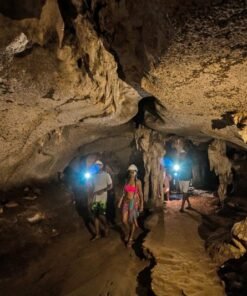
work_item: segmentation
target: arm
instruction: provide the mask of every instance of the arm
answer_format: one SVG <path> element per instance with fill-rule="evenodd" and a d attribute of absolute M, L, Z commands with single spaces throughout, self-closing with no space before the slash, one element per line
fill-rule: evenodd
<path fill-rule="evenodd" d="M 106 190 L 108 191 L 112 189 L 113 188 L 113 184 L 111 176 L 108 174 L 107 175 L 107 186 Z"/>
<path fill-rule="evenodd" d="M 124 196 L 125 196 L 125 195 L 124 191 L 120 199 L 119 200 L 118 204 L 118 208 L 121 208 Z"/>
<path fill-rule="evenodd" d="M 107 189 L 106 190 L 108 191 L 112 189 L 113 188 L 113 184 L 112 183 L 107 185 Z"/>
<path fill-rule="evenodd" d="M 140 180 L 138 180 L 137 185 L 139 193 L 140 201 L 140 212 L 144 211 L 143 210 L 144 204 L 144 200 L 142 188 L 142 184 Z"/>

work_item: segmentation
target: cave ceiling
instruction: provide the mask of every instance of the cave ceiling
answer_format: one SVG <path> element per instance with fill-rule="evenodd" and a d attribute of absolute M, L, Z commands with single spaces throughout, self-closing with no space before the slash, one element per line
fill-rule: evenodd
<path fill-rule="evenodd" d="M 31 178 L 44 179 L 54 175 L 66 165 L 82 146 L 108 135 L 117 138 L 120 134 L 130 138 L 135 126 L 130 122 L 138 110 L 138 104 L 143 97 L 155 98 L 155 112 L 146 111 L 143 124 L 164 134 L 178 134 L 195 140 L 217 138 L 225 140 L 242 148 L 247 149 L 247 109 L 246 104 L 247 74 L 247 9 L 245 1 L 178 1 L 144 0 L 140 1 L 122 0 L 88 1 L 71 0 L 21 1 L 0 1 L 0 142 L 0 185 L 5 186 L 23 182 Z"/>

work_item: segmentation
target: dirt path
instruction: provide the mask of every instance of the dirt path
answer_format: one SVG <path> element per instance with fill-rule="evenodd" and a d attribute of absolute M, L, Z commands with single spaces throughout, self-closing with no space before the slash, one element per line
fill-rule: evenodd
<path fill-rule="evenodd" d="M 95 242 L 89 242 L 89 237 L 84 230 L 80 235 L 76 233 L 69 235 L 50 246 L 42 257 L 30 264 L 28 269 L 21 275 L 17 278 L 7 279 L 1 282 L 0 289 L 1 291 L 0 296 L 28 296 L 50 296 L 67 295 L 72 296 L 105 295 L 131 296 L 136 295 L 136 290 L 138 286 L 137 277 L 139 272 L 145 268 L 148 263 L 140 260 L 135 254 L 133 250 L 127 250 L 121 241 L 117 232 L 113 231 L 108 238 L 105 238 Z"/>
<path fill-rule="evenodd" d="M 151 229 L 146 240 L 145 245 L 155 256 L 157 264 L 154 268 L 152 274 L 152 289 L 157 296 L 175 296 L 179 295 L 196 296 L 220 296 L 225 295 L 223 287 L 216 273 L 216 267 L 204 250 L 204 243 L 200 238 L 198 232 L 198 226 L 201 221 L 200 215 L 194 211 L 187 211 L 183 214 L 179 212 L 180 201 L 170 201 L 163 216 L 163 212 L 153 216 L 148 223 Z M 202 200 L 193 198 L 192 203 L 196 208 L 200 208 Z"/>
<path fill-rule="evenodd" d="M 153 295 L 150 291 L 149 261 L 142 261 L 133 250 L 126 249 L 121 240 L 118 231 L 112 230 L 109 237 L 93 242 L 89 242 L 90 236 L 83 225 L 82 220 L 74 215 L 74 208 L 69 209 L 71 210 L 59 212 L 60 222 L 60 229 L 65 229 L 66 225 L 79 224 L 79 227 L 70 229 L 52 240 L 48 244 L 34 259 L 34 255 L 16 253 L 16 258 L 11 255 L 11 261 L 14 267 L 19 255 L 26 256 L 28 266 L 11 274 L 11 278 L 6 274 L 0 281 L 0 296 L 94 296 L 148 296 Z M 151 230 L 145 242 L 145 247 L 154 254 L 157 264 L 152 271 L 152 288 L 156 295 L 167 296 L 185 295 L 192 296 L 220 296 L 224 294 L 219 278 L 216 276 L 215 267 L 204 251 L 203 242 L 199 237 L 197 229 L 200 222 L 200 215 L 193 211 L 182 214 L 178 212 L 179 202 L 173 201 L 169 205 L 166 213 L 153 214 L 148 220 L 148 226 Z M 201 210 L 202 203 L 195 200 L 193 202 L 197 209 Z M 38 233 L 39 225 L 34 225 L 28 230 L 33 229 L 34 233 Z M 69 207 L 65 198 L 65 210 Z M 50 205 L 45 206 L 50 209 Z"/>
<path fill-rule="evenodd" d="M 120 233 L 112 228 L 109 237 L 90 243 L 91 236 L 85 227 L 83 221 L 72 204 L 70 196 L 63 186 L 57 186 L 56 184 L 46 188 L 42 188 L 42 194 L 39 198 L 32 202 L 22 199 L 18 200 L 19 205 L 16 209 L 6 210 L 0 224 L 4 222 L 5 227 L 1 233 L 1 247 L 0 258 L 6 261 L 0 263 L 0 296 L 77 296 L 101 296 L 134 296 L 139 289 L 145 292 L 149 289 L 139 281 L 139 275 L 149 264 L 149 260 L 143 261 L 138 257 L 133 249 L 129 250 L 124 245 L 120 238 Z M 32 208 L 45 213 L 47 219 L 31 226 L 24 217 L 29 216 Z M 57 230 L 58 235 L 53 237 L 53 229 Z"/>

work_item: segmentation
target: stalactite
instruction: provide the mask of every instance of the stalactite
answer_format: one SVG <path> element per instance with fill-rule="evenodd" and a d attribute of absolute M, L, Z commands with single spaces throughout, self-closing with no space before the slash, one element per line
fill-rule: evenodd
<path fill-rule="evenodd" d="M 218 194 L 221 202 L 223 202 L 226 196 L 228 183 L 229 184 L 231 184 L 232 180 L 232 172 L 231 170 L 232 166 L 231 161 L 227 158 L 226 153 L 226 144 L 223 140 L 216 139 L 209 145 L 208 152 L 210 167 L 211 171 L 214 170 L 216 175 L 219 176 L 219 181 Z"/>
<path fill-rule="evenodd" d="M 135 136 L 137 149 L 143 153 L 143 158 L 145 171 L 144 184 L 144 198 L 147 202 L 150 196 L 153 202 L 157 202 L 159 197 L 162 197 L 162 187 L 163 169 L 161 164 L 161 160 L 165 153 L 164 144 L 164 140 L 163 136 L 159 133 L 146 128 L 141 125 L 137 130 Z"/>

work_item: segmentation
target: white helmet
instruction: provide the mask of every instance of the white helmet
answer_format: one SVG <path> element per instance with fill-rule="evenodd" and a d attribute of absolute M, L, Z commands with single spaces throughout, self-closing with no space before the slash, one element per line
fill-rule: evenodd
<path fill-rule="evenodd" d="M 128 171 L 136 171 L 137 173 L 138 169 L 136 166 L 137 165 L 132 164 L 128 167 Z"/>
<path fill-rule="evenodd" d="M 103 166 L 103 163 L 99 160 L 98 160 L 94 163 L 97 165 Z"/>

